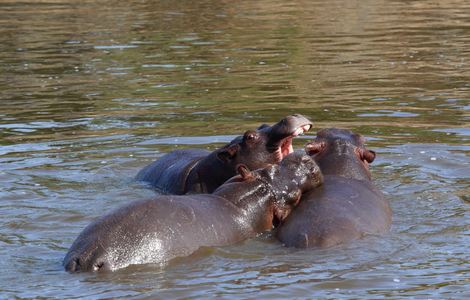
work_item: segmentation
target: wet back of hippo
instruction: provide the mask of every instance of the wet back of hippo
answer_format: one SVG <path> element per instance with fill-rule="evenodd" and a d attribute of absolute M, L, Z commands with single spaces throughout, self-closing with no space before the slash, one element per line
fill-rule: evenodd
<path fill-rule="evenodd" d="M 138 173 L 135 180 L 147 182 L 154 187 L 163 193 L 181 195 L 187 192 L 186 182 L 191 171 L 200 160 L 208 156 L 209 151 L 200 149 L 187 149 L 183 150 L 175 150 L 165 155 L 160 159 L 147 166 Z"/>
<path fill-rule="evenodd" d="M 289 216 L 277 232 L 277 236 L 281 242 L 288 246 L 303 248 L 312 247 L 328 247 L 353 240 L 369 234 L 380 234 L 388 231 L 391 223 L 391 210 L 388 202 L 380 191 L 370 181 L 352 179 L 339 176 L 326 175 L 321 188 L 305 194 L 299 205 Z"/>

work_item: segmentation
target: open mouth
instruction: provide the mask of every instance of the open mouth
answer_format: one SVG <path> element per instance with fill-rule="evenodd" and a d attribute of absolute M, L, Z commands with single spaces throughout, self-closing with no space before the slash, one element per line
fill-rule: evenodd
<path fill-rule="evenodd" d="M 297 128 L 288 136 L 280 141 L 280 145 L 276 151 L 276 155 L 279 162 L 280 161 L 286 156 L 289 154 L 295 152 L 293 151 L 292 140 L 293 138 L 302 134 L 308 131 L 313 126 L 310 124 L 306 124 Z"/>

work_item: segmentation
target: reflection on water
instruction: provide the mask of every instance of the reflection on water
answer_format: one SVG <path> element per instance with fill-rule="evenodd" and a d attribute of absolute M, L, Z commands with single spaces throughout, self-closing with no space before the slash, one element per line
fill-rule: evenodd
<path fill-rule="evenodd" d="M 470 4 L 465 1 L 223 1 L 60 1 L 0 2 L 0 189 L 0 269 L 0 295 L 9 298 L 17 297 L 100 298 L 110 297 L 233 298 L 395 298 L 468 299 L 469 231 L 469 124 L 470 56 L 469 52 Z M 285 248 L 268 235 L 231 247 L 202 249 L 198 254 L 163 266 L 137 266 L 110 274 L 66 274 L 60 265 L 64 254 L 82 228 L 105 211 L 132 200 L 151 196 L 155 193 L 131 180 L 141 166 L 176 148 L 199 147 L 213 149 L 246 130 L 297 111 L 312 118 L 316 129 L 331 126 L 348 127 L 369 137 L 368 145 L 379 153 L 372 170 L 378 186 L 388 195 L 395 213 L 391 234 L 384 237 L 371 237 L 338 248 L 322 250 L 298 250 Z M 295 146 L 300 149 L 310 136 L 295 140 Z"/>

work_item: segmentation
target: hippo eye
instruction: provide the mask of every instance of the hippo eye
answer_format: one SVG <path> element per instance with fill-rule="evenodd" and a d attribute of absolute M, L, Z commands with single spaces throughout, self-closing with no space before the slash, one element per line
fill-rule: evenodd
<path fill-rule="evenodd" d="M 244 138 L 245 141 L 253 141 L 258 139 L 259 137 L 257 132 L 253 131 L 249 131 L 245 133 Z"/>

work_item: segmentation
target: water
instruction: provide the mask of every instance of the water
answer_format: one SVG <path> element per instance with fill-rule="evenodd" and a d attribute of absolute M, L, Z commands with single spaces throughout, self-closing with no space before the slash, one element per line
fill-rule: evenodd
<path fill-rule="evenodd" d="M 379 299 L 383 298 L 448 299 L 468 299 L 470 295 L 469 153 L 470 149 L 469 103 L 470 81 L 470 4 L 466 1 L 128 1 L 53 1 L 25 2 L 1 1 L 0 10 L 0 298 L 185 298 L 258 299 L 262 298 Z M 137 266 L 106 274 L 67 274 L 60 263 L 77 234 L 96 217 L 131 200 L 153 196 L 153 192 L 131 180 L 140 168 L 172 149 L 194 147 L 214 149 L 235 136 L 262 123 L 272 123 L 295 111 L 311 117 L 317 129 L 334 126 L 348 128 L 364 134 L 379 157 L 371 166 L 375 182 L 390 200 L 394 213 L 392 232 L 382 237 L 372 237 L 328 250 L 300 250 L 284 248 L 269 234 L 229 247 L 203 249 L 194 255 L 163 266 Z M 298 149 L 315 133 L 294 142 Z"/>

